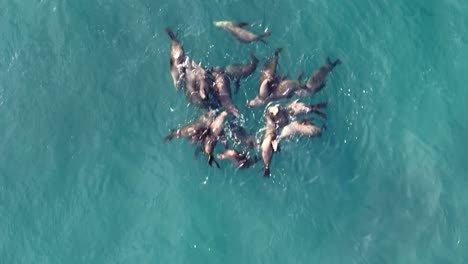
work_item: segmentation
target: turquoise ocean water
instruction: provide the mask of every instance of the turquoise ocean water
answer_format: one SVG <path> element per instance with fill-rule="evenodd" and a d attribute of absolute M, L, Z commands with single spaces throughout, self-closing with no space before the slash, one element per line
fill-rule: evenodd
<path fill-rule="evenodd" d="M 468 263 L 468 141 L 467 107 L 468 103 L 468 2 L 464 0 L 426 1 L 368 1 L 305 0 L 291 1 L 90 1 L 25 1 L 3 0 L 0 8 L 0 263 Z M 343 61 L 329 77 L 326 89 L 305 102 L 328 101 L 326 130 L 321 138 L 292 140 L 283 144 L 281 152 L 272 159 L 272 178 L 263 179 L 260 163 L 250 170 L 239 171 L 224 161 L 220 170 L 208 167 L 204 156 L 194 160 L 194 148 L 183 139 L 164 144 L 162 139 L 171 129 L 196 119 L 202 112 L 187 105 L 184 95 L 175 91 L 169 71 L 170 41 L 164 30 L 167 25 L 177 31 L 188 56 L 209 66 L 247 61 L 250 50 L 263 61 L 278 47 L 282 47 L 278 69 L 294 79 L 302 69 L 308 75 L 323 64 L 327 55 Z M 260 32 L 267 26 L 272 33 L 266 43 L 242 44 L 212 24 L 216 19 L 254 22 L 253 31 Z M 249 110 L 244 107 L 245 101 L 255 96 L 259 72 L 241 83 L 241 91 L 233 99 L 240 107 L 246 127 L 256 131 L 261 128 L 263 108 Z"/>

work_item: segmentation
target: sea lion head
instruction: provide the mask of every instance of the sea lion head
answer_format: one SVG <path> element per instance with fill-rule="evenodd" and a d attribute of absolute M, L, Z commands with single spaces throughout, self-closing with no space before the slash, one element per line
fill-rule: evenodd
<path fill-rule="evenodd" d="M 213 24 L 217 27 L 223 28 L 228 27 L 231 23 L 232 22 L 226 21 L 214 21 Z"/>
<path fill-rule="evenodd" d="M 275 106 L 270 106 L 268 109 L 268 113 L 272 116 L 276 116 L 279 112 L 280 110 L 278 105 L 273 105 Z"/>

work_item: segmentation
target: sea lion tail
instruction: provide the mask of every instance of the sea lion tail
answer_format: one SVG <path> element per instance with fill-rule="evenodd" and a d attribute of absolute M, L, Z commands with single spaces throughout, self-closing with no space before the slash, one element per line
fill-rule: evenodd
<path fill-rule="evenodd" d="M 175 41 L 178 41 L 177 38 L 173 32 L 169 27 L 166 27 L 165 30 L 171 39 Z"/>
<path fill-rule="evenodd" d="M 321 117 L 325 119 L 327 119 L 327 115 L 324 113 L 316 109 L 314 111 L 312 111 Z"/>
<path fill-rule="evenodd" d="M 333 63 L 333 67 L 334 67 L 342 63 L 340 59 L 338 59 Z"/>
<path fill-rule="evenodd" d="M 279 56 L 278 55 L 282 50 L 284 48 L 277 48 L 274 53 L 275 56 Z"/>
<path fill-rule="evenodd" d="M 271 142 L 273 150 L 275 151 L 273 152 L 277 152 L 279 148 L 279 140 L 281 139 L 276 138 L 278 139 L 276 139 Z"/>
<path fill-rule="evenodd" d="M 326 59 L 327 64 L 331 66 L 331 68 L 333 68 L 338 65 L 341 64 L 341 60 L 338 59 L 334 61 L 333 63 L 330 59 L 328 55 Z"/>
<path fill-rule="evenodd" d="M 264 177 L 270 177 L 271 176 L 270 169 L 270 168 L 266 166 L 265 165 L 263 169 L 264 173 Z"/>
<path fill-rule="evenodd" d="M 170 134 L 165 137 L 164 138 L 164 142 L 166 142 L 170 141 L 174 138 L 175 134 L 173 130 Z"/>
<path fill-rule="evenodd" d="M 250 52 L 250 56 L 251 60 L 254 64 L 257 64 L 259 61 L 257 57 L 255 56 L 253 52 Z"/>
<path fill-rule="evenodd" d="M 210 166 L 212 166 L 213 161 L 217 167 L 218 168 L 220 168 L 220 166 L 218 162 L 214 159 L 212 155 L 209 155 L 208 160 L 209 167 Z"/>

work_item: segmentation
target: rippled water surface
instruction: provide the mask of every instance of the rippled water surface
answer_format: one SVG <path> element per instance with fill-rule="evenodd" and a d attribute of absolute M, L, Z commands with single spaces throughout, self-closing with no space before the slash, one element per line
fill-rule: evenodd
<path fill-rule="evenodd" d="M 304 1 L 22 1 L 4 0 L 0 5 L 0 183 L 0 263 L 468 263 L 467 122 L 468 88 L 468 2 L 464 0 L 430 1 L 352 1 L 318 0 Z M 182 92 L 175 92 L 169 72 L 170 41 L 164 30 L 167 25 L 176 31 L 189 56 L 207 67 L 247 61 L 249 52 L 254 52 L 263 62 L 278 47 L 282 47 L 278 69 L 294 80 L 301 70 L 308 75 L 325 62 L 326 55 L 344 62 L 329 76 L 325 90 L 304 102 L 328 101 L 326 130 L 320 138 L 291 140 L 283 143 L 281 152 L 273 157 L 271 178 L 263 178 L 261 163 L 248 170 L 236 170 L 227 162 L 221 162 L 221 169 L 207 167 L 205 155 L 194 160 L 194 147 L 185 140 L 162 141 L 170 130 L 196 119 L 202 112 L 188 105 Z M 249 130 L 257 131 L 263 127 L 263 108 L 247 109 L 244 103 L 256 95 L 259 74 L 258 70 L 253 76 L 241 82 L 241 91 L 233 98 L 243 114 L 243 121 Z M 272 32 L 266 43 L 243 44 L 211 24 L 216 20 L 252 21 L 255 33 L 267 28 Z"/>

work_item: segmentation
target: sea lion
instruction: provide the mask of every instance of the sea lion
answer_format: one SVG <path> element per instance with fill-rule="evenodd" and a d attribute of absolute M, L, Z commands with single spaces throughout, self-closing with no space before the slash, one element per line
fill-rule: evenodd
<path fill-rule="evenodd" d="M 197 84 L 201 100 L 207 100 L 209 96 L 209 95 L 212 91 L 212 87 L 214 83 L 209 77 L 205 68 L 200 65 L 202 64 L 198 64 L 193 61 L 192 60 L 192 65 L 196 79 Z"/>
<path fill-rule="evenodd" d="M 208 102 L 203 99 L 200 90 L 197 75 L 193 66 L 193 65 L 197 65 L 195 64 L 190 62 L 190 60 L 188 56 L 186 57 L 186 61 L 184 64 L 186 65 L 185 76 L 185 92 L 187 100 L 195 106 L 198 107 L 203 108 L 207 108 L 209 107 Z"/>
<path fill-rule="evenodd" d="M 236 150 L 230 149 L 225 149 L 223 153 L 221 153 L 217 154 L 217 158 L 221 160 L 224 159 L 228 159 L 239 169 L 245 169 L 255 164 L 258 160 L 257 155 L 252 158 L 249 156 L 249 152 L 244 151 L 240 152 Z"/>
<path fill-rule="evenodd" d="M 245 26 L 249 26 L 251 24 L 247 23 L 240 23 L 228 21 L 215 21 L 214 24 L 216 27 L 221 28 L 229 32 L 230 33 L 240 41 L 244 43 L 249 43 L 255 41 L 260 41 L 264 42 L 266 41 L 262 40 L 270 35 L 272 33 L 267 30 L 262 34 L 261 35 L 257 35 L 251 32 L 244 28 Z"/>
<path fill-rule="evenodd" d="M 319 110 L 317 109 L 326 108 L 327 106 L 327 102 L 321 102 L 317 104 L 309 105 L 299 101 L 299 99 L 297 99 L 284 106 L 284 111 L 285 109 L 288 113 L 289 117 L 293 118 L 298 116 L 299 115 L 304 115 L 313 112 L 325 119 L 327 118 L 327 115 Z"/>
<path fill-rule="evenodd" d="M 165 31 L 166 31 L 172 41 L 171 47 L 170 62 L 170 70 L 174 85 L 177 91 L 183 86 L 181 82 L 184 76 L 185 70 L 184 64 L 185 60 L 185 55 L 184 50 L 182 46 L 175 35 L 169 27 L 166 27 Z"/>
<path fill-rule="evenodd" d="M 234 81 L 235 88 L 235 92 L 237 95 L 240 84 L 239 83 L 240 79 L 243 79 L 249 77 L 256 69 L 259 61 L 255 56 L 253 53 L 250 53 L 251 60 L 249 63 L 245 64 L 236 64 L 238 63 L 227 65 L 229 66 L 224 67 L 224 72 L 230 79 Z"/>
<path fill-rule="evenodd" d="M 271 101 L 276 101 L 285 98 L 290 98 L 294 95 L 296 91 L 304 87 L 302 83 L 302 78 L 303 74 L 302 71 L 299 75 L 297 80 L 283 80 L 273 89 L 272 89 L 271 93 L 266 100 L 266 101 L 270 102 Z"/>
<path fill-rule="evenodd" d="M 246 105 L 249 107 L 254 107 L 263 105 L 267 102 L 266 99 L 276 87 L 283 79 L 285 75 L 276 76 L 276 69 L 278 62 L 278 56 L 282 49 L 283 48 L 277 48 L 274 53 L 267 61 L 263 66 L 261 72 L 259 82 L 259 87 L 257 96 L 252 100 L 248 101 Z"/>
<path fill-rule="evenodd" d="M 270 78 L 266 78 L 268 79 L 263 80 L 259 87 L 257 96 L 254 99 L 247 102 L 247 106 L 249 107 L 253 107 L 260 106 L 266 103 L 265 99 L 266 100 L 270 94 L 270 88 L 272 81 L 272 79 Z"/>
<path fill-rule="evenodd" d="M 313 137 L 320 136 L 322 131 L 322 129 L 314 125 L 313 120 L 313 118 L 310 118 L 301 120 L 297 121 L 294 121 L 284 127 L 281 131 L 280 135 L 273 140 L 272 144 L 274 151 L 276 151 L 278 147 L 279 141 L 284 138 L 296 135 L 300 135 L 309 137 Z"/>
<path fill-rule="evenodd" d="M 208 132 L 205 139 L 204 146 L 204 152 L 208 157 L 208 163 L 211 167 L 213 160 L 219 169 L 219 165 L 215 159 L 213 158 L 212 153 L 220 137 L 223 133 L 223 126 L 226 116 L 227 118 L 228 112 L 225 110 L 219 114 L 209 126 Z"/>
<path fill-rule="evenodd" d="M 215 70 L 211 71 L 211 72 L 215 79 L 215 88 L 216 90 L 215 95 L 217 99 L 223 108 L 229 113 L 233 115 L 237 118 L 241 117 L 238 109 L 237 106 L 233 103 L 231 94 L 230 83 L 228 78 L 224 73 L 223 71 L 213 71 Z"/>
<path fill-rule="evenodd" d="M 170 141 L 175 138 L 191 138 L 193 142 L 199 140 L 207 130 L 214 119 L 216 115 L 216 110 L 208 110 L 197 122 L 191 123 L 180 128 L 175 130 L 172 130 L 170 134 L 164 138 L 164 142 Z"/>
<path fill-rule="evenodd" d="M 243 146 L 246 148 L 256 148 L 258 144 L 254 135 L 248 133 L 246 129 L 240 125 L 230 122 L 229 123 L 229 128 L 232 135 L 232 139 L 235 143 Z"/>
<path fill-rule="evenodd" d="M 263 66 L 261 72 L 259 81 L 259 85 L 260 85 L 267 79 L 272 80 L 275 78 L 277 65 L 278 64 L 279 54 L 282 50 L 282 48 L 277 48 L 272 55 Z"/>
<path fill-rule="evenodd" d="M 320 91 L 325 86 L 326 78 L 328 75 L 333 69 L 335 67 L 340 64 L 341 64 L 341 62 L 338 58 L 335 62 L 331 62 L 330 58 L 328 56 L 326 59 L 326 64 L 322 66 L 313 73 L 306 83 L 306 89 L 300 90 L 296 92 L 298 95 L 303 96 L 307 96 L 312 95 Z"/>
<path fill-rule="evenodd" d="M 272 143 L 276 138 L 277 135 L 276 130 L 276 126 L 274 122 L 269 115 L 265 116 L 266 121 L 266 125 L 265 134 L 262 141 L 261 146 L 261 153 L 263 164 L 264 177 L 269 177 L 270 175 L 270 165 L 273 153 L 273 147 Z"/>

